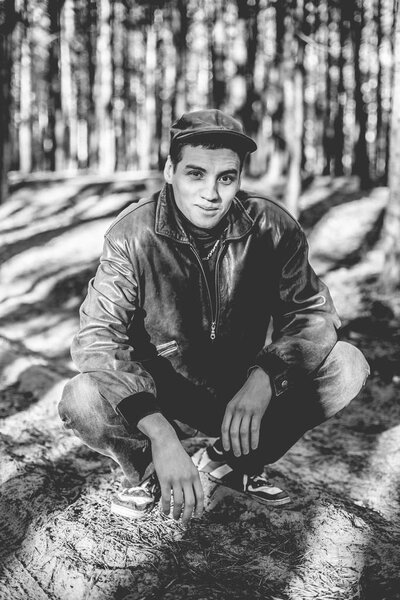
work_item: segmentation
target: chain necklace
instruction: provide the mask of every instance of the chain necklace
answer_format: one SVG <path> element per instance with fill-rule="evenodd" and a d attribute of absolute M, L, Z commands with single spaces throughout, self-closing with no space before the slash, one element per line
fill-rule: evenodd
<path fill-rule="evenodd" d="M 220 241 L 219 238 L 215 243 L 212 248 L 209 252 L 206 257 L 202 258 L 203 261 L 208 261 L 212 256 L 215 252 Z"/>

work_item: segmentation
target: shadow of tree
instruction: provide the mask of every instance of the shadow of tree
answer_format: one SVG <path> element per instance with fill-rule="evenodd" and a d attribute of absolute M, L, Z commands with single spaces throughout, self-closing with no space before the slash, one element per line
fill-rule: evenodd
<path fill-rule="evenodd" d="M 94 221 L 114 217 L 132 203 L 137 202 L 140 198 L 140 194 L 139 196 L 127 198 L 126 201 L 118 203 L 116 207 L 102 211 L 101 215 L 86 217 L 78 212 L 74 213 L 67 224 L 61 224 L 56 227 L 52 227 L 40 232 L 34 233 L 28 237 L 8 243 L 3 244 L 2 254 L 3 260 L 9 260 L 20 253 L 28 249 L 43 245 L 60 235 L 69 231 L 83 224 L 94 222 Z M 70 209 L 72 205 L 79 204 L 83 197 L 79 191 L 77 194 L 69 198 L 68 201 L 56 214 L 60 215 Z M 1 233 L 11 233 L 16 231 L 25 229 L 27 225 L 22 226 L 3 231 Z M 37 213 L 35 221 L 43 222 L 43 216 Z M 105 196 L 108 186 L 103 186 L 104 189 L 101 195 Z M 55 214 L 50 215 L 53 218 Z M 97 186 L 89 186 L 91 188 Z"/>
<path fill-rule="evenodd" d="M 309 232 L 333 207 L 364 198 L 370 194 L 365 191 L 349 191 L 345 182 L 344 185 L 338 189 L 336 189 L 328 195 L 323 197 L 320 201 L 314 203 L 310 206 L 302 209 L 299 218 L 299 222 L 306 232 Z"/>

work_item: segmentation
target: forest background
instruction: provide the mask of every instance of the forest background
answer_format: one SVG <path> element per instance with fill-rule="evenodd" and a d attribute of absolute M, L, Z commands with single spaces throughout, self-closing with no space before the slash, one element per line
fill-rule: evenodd
<path fill-rule="evenodd" d="M 227 0 L 157 0 L 153 2 L 125 0 L 51 0 L 2 0 L 0 7 L 0 109 L 0 203 L 8 194 L 7 177 L 37 172 L 75 173 L 87 170 L 104 174 L 116 171 L 161 169 L 168 153 L 170 123 L 184 111 L 208 107 L 220 108 L 241 119 L 248 134 L 255 138 L 259 148 L 246 165 L 247 174 L 263 179 L 268 190 L 283 176 L 285 180 L 283 197 L 289 209 L 297 216 L 300 192 L 317 176 L 357 175 L 361 189 L 388 184 L 390 126 L 394 73 L 395 17 L 398 3 L 393 0 Z"/>
<path fill-rule="evenodd" d="M 0 0 L 0 235 L 1 251 L 0 326 L 0 457 L 1 463 L 0 598 L 184 599 L 303 598 L 394 600 L 400 598 L 399 574 L 400 372 L 400 30 L 399 3 L 395 0 L 47 0 Z M 162 182 L 161 170 L 168 153 L 170 123 L 185 111 L 214 106 L 239 118 L 259 147 L 245 165 L 244 187 L 275 196 L 295 214 L 309 237 L 312 265 L 329 286 L 343 322 L 340 337 L 361 347 L 371 366 L 371 376 L 361 396 L 339 417 L 305 436 L 274 469 L 274 475 L 295 499 L 287 510 L 261 513 L 249 500 L 210 493 L 206 516 L 187 534 L 160 517 L 136 526 L 109 517 L 109 499 L 117 480 L 113 466 L 60 430 L 56 407 L 65 381 L 76 373 L 69 357 L 70 341 L 78 326 L 78 310 L 99 260 L 104 232 L 118 213 L 131 202 L 157 189 Z"/>

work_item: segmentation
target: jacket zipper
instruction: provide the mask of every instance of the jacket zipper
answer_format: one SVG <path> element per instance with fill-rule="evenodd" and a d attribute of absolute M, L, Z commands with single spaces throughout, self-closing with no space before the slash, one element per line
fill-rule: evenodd
<path fill-rule="evenodd" d="M 223 248 L 224 242 L 221 242 L 221 247 L 217 256 L 215 267 L 215 311 L 214 313 L 212 302 L 211 292 L 208 283 L 207 279 L 201 259 L 195 247 L 191 243 L 190 246 L 200 266 L 201 271 L 206 285 L 209 300 L 211 316 L 210 338 L 213 342 L 216 338 L 217 322 L 219 314 L 218 289 L 218 265 L 220 256 Z"/>

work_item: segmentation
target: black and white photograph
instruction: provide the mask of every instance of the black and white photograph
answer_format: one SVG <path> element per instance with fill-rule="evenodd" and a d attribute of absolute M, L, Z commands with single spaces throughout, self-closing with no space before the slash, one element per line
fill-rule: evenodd
<path fill-rule="evenodd" d="M 0 0 L 0 600 L 400 600 L 400 0 Z"/>

